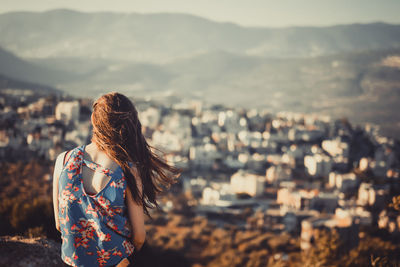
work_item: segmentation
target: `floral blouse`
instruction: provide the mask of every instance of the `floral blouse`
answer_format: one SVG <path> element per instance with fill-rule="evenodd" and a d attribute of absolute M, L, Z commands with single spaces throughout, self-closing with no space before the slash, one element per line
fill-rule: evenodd
<path fill-rule="evenodd" d="M 59 179 L 59 212 L 58 214 L 62 236 L 62 244 L 61 255 L 64 262 L 73 266 L 110 266 L 118 264 L 122 259 L 127 257 L 134 252 L 134 245 L 130 242 L 131 238 L 130 227 L 125 202 L 124 202 L 127 184 L 121 166 L 113 171 L 96 163 L 83 159 L 85 144 L 72 150 L 69 157 L 65 163 Z M 91 195 L 85 192 L 82 180 L 82 169 L 83 165 L 97 172 L 101 172 L 110 177 L 109 181 L 105 187 L 95 195 Z"/>

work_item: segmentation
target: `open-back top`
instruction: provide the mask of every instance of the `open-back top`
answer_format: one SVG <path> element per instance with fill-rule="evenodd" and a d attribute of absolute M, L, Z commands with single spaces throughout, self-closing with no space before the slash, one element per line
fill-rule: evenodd
<path fill-rule="evenodd" d="M 74 266 L 109 266 L 117 264 L 123 259 L 129 256 L 135 248 L 131 242 L 131 235 L 125 199 L 127 185 L 122 168 L 119 166 L 115 171 L 83 158 L 85 145 L 82 145 L 72 150 L 67 160 L 64 164 L 59 179 L 59 217 L 62 236 L 62 258 L 65 263 Z M 82 168 L 84 165 L 96 172 L 101 172 L 110 177 L 110 179 L 106 186 L 97 193 L 91 195 L 85 192 L 82 177 Z"/>

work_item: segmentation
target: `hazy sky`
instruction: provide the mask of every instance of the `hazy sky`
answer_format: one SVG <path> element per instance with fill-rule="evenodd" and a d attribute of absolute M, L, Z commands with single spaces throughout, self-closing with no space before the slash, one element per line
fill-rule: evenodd
<path fill-rule="evenodd" d="M 400 0 L 113 0 L 0 0 L 0 13 L 12 11 L 40 11 L 58 8 L 65 8 L 88 12 L 97 11 L 136 12 L 144 13 L 167 12 L 176 12 L 193 14 L 218 21 L 228 21 L 247 26 L 280 26 L 305 25 L 320 26 L 338 24 L 374 22 L 379 21 L 400 24 Z"/>

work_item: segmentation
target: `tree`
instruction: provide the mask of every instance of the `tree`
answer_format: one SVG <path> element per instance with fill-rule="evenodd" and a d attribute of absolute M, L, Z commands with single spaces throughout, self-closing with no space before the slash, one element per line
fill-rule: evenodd
<path fill-rule="evenodd" d="M 334 228 L 331 232 L 325 229 L 316 230 L 314 238 L 314 243 L 310 249 L 303 254 L 303 263 L 307 266 L 332 266 L 336 264 L 340 258 L 340 244 L 341 246 L 340 238 L 338 233 Z"/>

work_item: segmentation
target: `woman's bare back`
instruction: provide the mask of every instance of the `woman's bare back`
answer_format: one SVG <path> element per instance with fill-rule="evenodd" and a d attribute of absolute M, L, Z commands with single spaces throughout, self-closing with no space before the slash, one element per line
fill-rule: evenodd
<path fill-rule="evenodd" d="M 86 193 L 89 194 L 94 195 L 98 193 L 104 189 L 107 185 L 111 178 L 112 177 L 108 176 L 101 172 L 97 172 L 83 164 L 82 167 L 82 175 L 83 185 Z M 109 169 L 113 172 L 119 168 L 118 164 L 113 161 L 107 154 L 97 148 L 97 146 L 93 143 L 89 143 L 85 148 L 83 158 L 88 161 L 96 163 L 105 168 Z"/>

